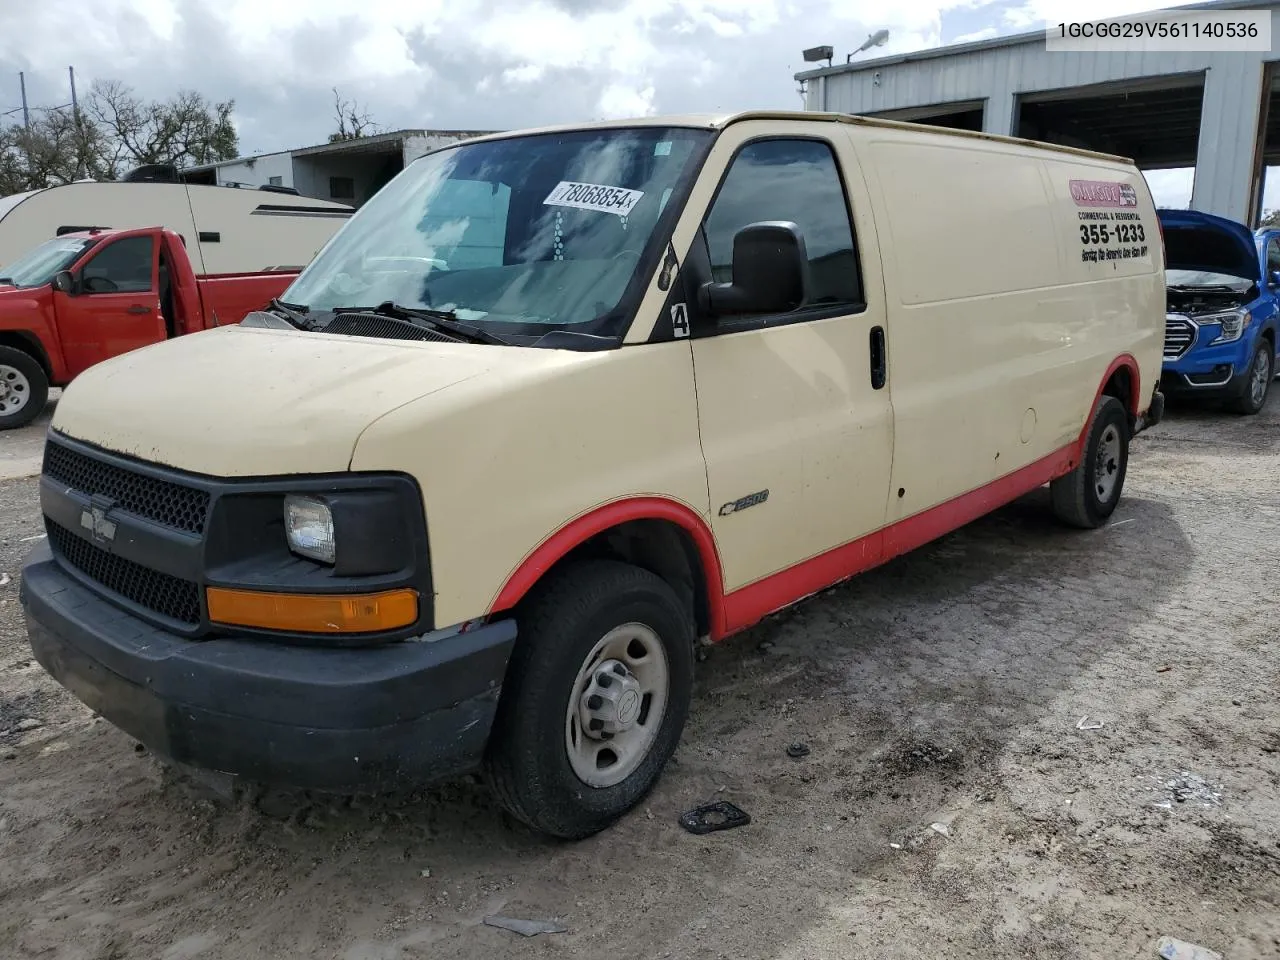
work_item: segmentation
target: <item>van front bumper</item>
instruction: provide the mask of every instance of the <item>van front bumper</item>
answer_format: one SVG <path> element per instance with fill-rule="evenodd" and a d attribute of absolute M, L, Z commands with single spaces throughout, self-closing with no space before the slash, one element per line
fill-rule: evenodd
<path fill-rule="evenodd" d="M 45 545 L 34 553 L 23 569 L 21 593 L 33 655 L 46 671 L 90 708 L 165 759 L 265 784 L 351 794 L 410 787 L 473 770 L 483 755 L 516 629 L 514 621 L 497 622 L 434 642 L 401 642 L 363 649 L 290 646 L 230 637 L 197 642 L 161 631 L 102 600 L 59 567 Z"/>

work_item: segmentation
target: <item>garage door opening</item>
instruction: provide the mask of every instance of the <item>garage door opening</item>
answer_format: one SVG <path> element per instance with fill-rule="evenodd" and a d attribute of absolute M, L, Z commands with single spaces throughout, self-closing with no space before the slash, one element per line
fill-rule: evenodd
<path fill-rule="evenodd" d="M 937 104 L 891 111 L 887 111 L 868 115 L 876 118 L 924 124 L 948 128 L 979 132 L 983 131 L 985 101 L 978 100 L 959 103 Z"/>
<path fill-rule="evenodd" d="M 1262 166 L 1258 188 L 1259 197 L 1256 207 L 1260 217 L 1260 225 L 1271 226 L 1280 226 L 1280 72 L 1275 64 L 1268 64 L 1262 109 L 1259 143 L 1260 162 Z"/>
<path fill-rule="evenodd" d="M 1018 97 L 1014 127 L 1019 136 L 1051 143 L 1096 150 L 1132 158 L 1142 170 L 1152 170 L 1193 167 L 1196 161 L 1203 97 L 1204 73 L 1160 77 L 1057 91 L 1039 92 Z"/>

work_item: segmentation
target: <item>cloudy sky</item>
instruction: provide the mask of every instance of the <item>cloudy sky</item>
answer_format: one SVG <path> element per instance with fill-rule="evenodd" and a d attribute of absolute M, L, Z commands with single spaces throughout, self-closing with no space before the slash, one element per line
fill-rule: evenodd
<path fill-rule="evenodd" d="M 881 55 L 1030 30 L 1066 18 L 1101 17 L 1181 5 L 1178 0 L 895 0 L 487 0 L 112 0 L 0 0 L 0 114 L 19 105 L 18 71 L 25 71 L 32 105 L 68 103 L 67 66 L 74 65 L 81 90 L 95 79 L 120 79 L 147 97 L 164 97 L 179 87 L 195 88 L 214 100 L 234 98 L 243 154 L 321 143 L 333 128 L 332 87 L 362 102 L 382 128 L 502 129 L 544 123 L 652 113 L 801 106 L 792 75 L 803 68 L 801 49 L 831 43 L 840 54 L 855 49 L 871 31 L 887 27 L 891 36 Z M 1184 206 L 1190 195 L 1190 174 L 1175 171 L 1151 178 L 1161 201 Z"/>

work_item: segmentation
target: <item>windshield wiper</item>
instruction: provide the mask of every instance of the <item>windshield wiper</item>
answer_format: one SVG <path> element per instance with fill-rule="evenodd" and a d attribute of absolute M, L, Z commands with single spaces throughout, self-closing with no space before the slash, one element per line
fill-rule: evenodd
<path fill-rule="evenodd" d="M 1182 292 L 1227 292 L 1234 293 L 1239 292 L 1236 287 L 1223 284 L 1191 285 L 1181 284 L 1170 285 L 1167 289 Z M 1242 279 L 1243 285 L 1249 282 Z"/>
<path fill-rule="evenodd" d="M 315 331 L 319 329 L 318 324 L 307 315 L 310 311 L 309 306 L 287 303 L 276 298 L 272 298 L 268 306 L 267 310 L 288 320 L 300 329 L 308 331 Z"/>
<path fill-rule="evenodd" d="M 387 300 L 375 307 L 338 307 L 333 310 L 334 314 L 351 313 L 369 313 L 403 320 L 422 326 L 453 334 L 471 342 L 512 346 L 512 342 L 503 337 L 457 319 L 455 312 L 428 308 L 406 307 Z"/>

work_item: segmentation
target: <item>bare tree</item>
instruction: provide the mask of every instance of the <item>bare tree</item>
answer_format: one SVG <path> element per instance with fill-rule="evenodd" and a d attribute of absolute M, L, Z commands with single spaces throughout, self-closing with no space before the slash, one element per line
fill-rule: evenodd
<path fill-rule="evenodd" d="M 69 108 L 35 110 L 30 129 L 16 124 L 0 131 L 0 196 L 86 178 L 109 179 L 115 174 L 107 160 L 108 146 L 100 128 Z"/>
<path fill-rule="evenodd" d="M 1259 228 L 1271 228 L 1280 227 L 1280 209 L 1266 210 L 1259 224 Z"/>
<path fill-rule="evenodd" d="M 338 89 L 333 87 L 335 119 L 338 129 L 328 137 L 330 143 L 361 138 L 378 132 L 377 126 L 372 119 L 371 114 L 354 99 L 350 100 L 343 98 Z"/>
<path fill-rule="evenodd" d="M 181 167 L 232 159 L 238 156 L 238 137 L 231 119 L 235 101 L 211 102 L 198 92 L 185 89 L 166 101 L 143 102 L 126 86 L 116 81 L 94 84 L 87 99 L 87 113 L 101 129 L 111 146 L 110 167 L 117 171 L 123 166 L 157 163 L 171 163 Z"/>

